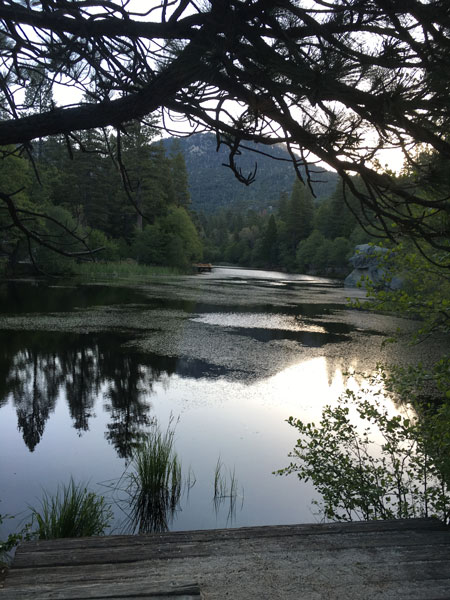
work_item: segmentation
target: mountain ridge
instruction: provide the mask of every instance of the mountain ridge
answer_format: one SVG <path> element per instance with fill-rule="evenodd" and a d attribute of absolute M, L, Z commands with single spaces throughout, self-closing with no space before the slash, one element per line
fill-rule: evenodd
<path fill-rule="evenodd" d="M 246 143 L 250 150 L 243 150 L 236 157 L 235 162 L 245 176 L 253 172 L 257 164 L 255 181 L 248 186 L 238 181 L 231 169 L 224 166 L 228 159 L 228 148 L 221 146 L 218 152 L 215 134 L 208 133 L 199 133 L 183 138 L 167 138 L 163 140 L 166 151 L 170 152 L 174 143 L 178 143 L 184 156 L 188 175 L 192 209 L 198 212 L 213 213 L 225 208 L 236 210 L 253 210 L 260 211 L 269 210 L 278 204 L 281 193 L 286 192 L 290 195 L 296 175 L 288 153 L 281 145 L 268 147 L 262 144 Z M 317 179 L 321 180 L 314 184 L 314 189 L 318 203 L 333 193 L 338 179 L 338 175 L 321 167 L 313 166 Z M 273 158 L 260 153 L 271 153 Z"/>

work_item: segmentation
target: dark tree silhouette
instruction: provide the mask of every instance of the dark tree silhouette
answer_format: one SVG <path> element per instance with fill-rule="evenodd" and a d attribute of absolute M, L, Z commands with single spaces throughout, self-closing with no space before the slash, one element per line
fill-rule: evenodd
<path fill-rule="evenodd" d="M 450 153 L 449 129 L 450 117 L 448 66 L 450 62 L 450 5 L 447 0 L 217 0 L 201 3 L 188 0 L 157 0 L 144 4 L 143 12 L 133 11 L 134 4 L 108 0 L 49 0 L 38 2 L 3 0 L 0 6 L 1 33 L 0 37 L 2 113 L 0 144 L 11 146 L 5 152 L 25 150 L 33 140 L 57 134 L 65 135 L 69 143 L 80 130 L 113 126 L 124 135 L 129 121 L 159 111 L 163 128 L 170 133 L 174 127 L 169 115 L 183 115 L 193 129 L 216 131 L 218 143 L 229 146 L 229 164 L 239 179 L 248 185 L 258 172 L 241 173 L 238 154 L 247 141 L 259 142 L 270 153 L 271 144 L 285 143 L 300 178 L 300 166 L 306 167 L 306 183 L 312 188 L 316 177 L 314 163 L 320 159 L 338 172 L 345 186 L 360 202 L 382 236 L 408 235 L 418 242 L 424 239 L 437 249 L 448 251 L 449 191 L 427 193 L 431 161 L 422 159 L 424 147 L 449 165 Z M 76 104 L 56 107 L 32 114 L 21 93 L 33 78 L 33 86 L 54 83 L 75 87 L 83 93 L 83 100 L 71 99 Z M 380 148 L 400 148 L 417 177 L 404 181 L 378 169 L 373 159 Z M 39 237 L 28 224 L 31 216 L 16 206 L 13 195 L 2 192 L 0 197 L 15 226 L 31 237 Z"/>

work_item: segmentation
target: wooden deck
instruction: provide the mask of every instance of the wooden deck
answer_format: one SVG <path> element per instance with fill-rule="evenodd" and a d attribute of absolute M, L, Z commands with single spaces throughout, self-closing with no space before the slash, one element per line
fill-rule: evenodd
<path fill-rule="evenodd" d="M 206 531 L 175 532 L 142 536 L 115 536 L 100 538 L 73 539 L 24 543 L 18 549 L 14 563 L 0 592 L 0 600 L 99 599 L 130 599 L 227 600 L 263 599 L 302 600 L 374 600 L 450 600 L 450 530 L 433 519 L 405 521 L 260 527 Z"/>

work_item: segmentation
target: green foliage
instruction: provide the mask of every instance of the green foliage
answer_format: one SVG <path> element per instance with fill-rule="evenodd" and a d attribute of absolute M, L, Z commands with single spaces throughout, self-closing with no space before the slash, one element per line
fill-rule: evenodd
<path fill-rule="evenodd" d="M 45 209 L 45 215 L 50 218 L 41 220 L 41 237 L 48 242 L 54 247 L 59 249 L 64 252 L 76 252 L 86 248 L 81 241 L 74 239 L 70 232 L 74 232 L 84 237 L 84 232 L 81 230 L 69 211 L 61 207 L 55 206 L 50 206 Z M 32 251 L 33 258 L 38 268 L 47 274 L 64 275 L 73 274 L 75 259 L 57 253 L 52 249 L 42 245 L 35 244 Z"/>
<path fill-rule="evenodd" d="M 392 366 L 369 379 L 369 387 L 356 394 L 348 390 L 336 407 L 325 407 L 319 426 L 290 417 L 289 423 L 299 431 L 300 437 L 291 456 L 295 460 L 279 474 L 297 473 L 301 480 L 311 480 L 323 498 L 322 510 L 325 517 L 337 520 L 395 518 L 408 518 L 420 516 L 435 516 L 447 522 L 450 515 L 450 426 L 450 359 L 446 352 L 445 338 L 449 330 L 449 302 L 450 282 L 442 268 L 446 258 L 442 253 L 430 251 L 434 264 L 426 260 L 421 253 L 402 243 L 386 253 L 381 263 L 385 276 L 381 286 L 366 282 L 368 301 L 352 303 L 355 307 L 394 313 L 420 320 L 412 341 L 417 342 L 430 335 L 443 337 L 442 355 L 433 366 L 413 365 L 406 367 Z M 413 415 L 390 415 L 382 401 L 383 392 L 390 399 L 408 408 Z M 382 440 L 379 450 L 371 438 L 374 427 Z M 396 276 L 402 279 L 402 287 L 398 289 L 389 288 Z M 299 248 L 300 258 L 307 253 L 308 243 L 308 239 Z M 344 255 L 346 240 L 335 239 Z M 350 418 L 353 411 L 359 423 Z M 315 235 L 317 245 L 322 241 Z M 310 253 L 317 258 L 318 251 Z"/>
<path fill-rule="evenodd" d="M 161 265 L 165 264 L 165 257 L 167 242 L 167 237 L 158 222 L 157 224 L 145 226 L 142 231 L 137 231 L 133 242 L 132 249 L 133 254 L 138 262 L 147 265 Z"/>
<path fill-rule="evenodd" d="M 278 264 L 278 236 L 277 227 L 274 215 L 272 214 L 269 219 L 262 240 L 261 249 L 260 247 L 259 253 L 265 264 L 270 266 Z"/>
<path fill-rule="evenodd" d="M 354 250 L 353 245 L 347 238 L 343 237 L 338 237 L 333 240 L 330 250 L 328 261 L 329 265 L 331 269 L 339 269 L 348 268 L 348 261 Z"/>
<path fill-rule="evenodd" d="M 298 268 L 300 272 L 306 272 L 316 264 L 316 256 L 319 250 L 324 243 L 325 239 L 323 235 L 318 230 L 314 230 L 308 238 L 300 242 L 297 249 L 296 257 Z"/>
<path fill-rule="evenodd" d="M 187 170 L 183 152 L 182 152 L 179 140 L 175 139 L 172 144 L 170 155 L 170 168 L 173 191 L 174 199 L 174 203 L 178 206 L 182 206 L 187 207 L 190 203 L 190 199 Z"/>
<path fill-rule="evenodd" d="M 93 229 L 89 231 L 87 238 L 87 245 L 93 250 L 101 249 L 95 253 L 95 260 L 110 261 L 118 261 L 121 257 L 121 250 L 118 241 L 109 239 L 105 233 L 97 229 Z"/>
<path fill-rule="evenodd" d="M 30 186 L 31 176 L 31 170 L 28 162 L 25 158 L 11 154 L 0 161 L 0 185 L 4 193 L 12 195 L 18 210 L 30 210 L 32 206 L 29 200 L 26 190 Z M 1 201 L 0 206 L 0 229 L 2 233 L 0 240 L 0 252 L 12 256 L 14 261 L 20 260 L 26 252 L 26 247 L 21 232 L 12 227 L 12 219 L 5 205 Z M 0 148 L 4 152 L 11 152 L 13 148 Z"/>
<path fill-rule="evenodd" d="M 435 516 L 448 523 L 450 512 L 450 494 L 439 465 L 445 459 L 448 463 L 447 449 L 441 445 L 438 431 L 432 422 L 420 420 L 413 415 L 391 415 L 383 402 L 382 394 L 386 381 L 386 374 L 382 371 L 369 379 L 369 386 L 357 393 L 347 390 L 335 407 L 328 406 L 324 408 L 319 426 L 290 417 L 287 422 L 297 429 L 300 436 L 290 456 L 294 459 L 289 466 L 276 472 L 281 475 L 296 473 L 300 480 L 311 480 L 322 497 L 320 508 L 325 518 L 336 520 L 412 518 Z M 381 437 L 381 445 L 374 443 L 374 436 Z M 353 410 L 357 419 L 358 423 L 351 419 Z"/>
<path fill-rule="evenodd" d="M 205 259 L 214 262 L 223 261 L 241 265 L 268 268 L 277 268 L 288 271 L 341 277 L 347 275 L 350 270 L 348 260 L 356 243 L 367 242 L 368 234 L 364 232 L 351 211 L 344 202 L 342 186 L 338 186 L 331 197 L 314 205 L 310 192 L 298 180 L 294 183 L 290 197 L 287 193 L 281 193 L 277 212 L 229 211 L 202 217 L 202 225 L 205 236 Z M 356 205 L 352 208 L 358 213 L 355 199 L 351 197 L 346 199 Z"/>
<path fill-rule="evenodd" d="M 133 245 L 133 251 L 136 258 L 140 263 L 151 265 L 162 265 L 183 270 L 188 269 L 191 263 L 202 258 L 202 244 L 195 226 L 185 208 L 178 206 L 170 206 L 166 215 L 157 219 L 153 225 L 148 225 L 141 231 L 136 231 L 135 239 Z"/>
<path fill-rule="evenodd" d="M 358 203 L 354 197 L 350 194 L 344 195 L 342 184 L 338 183 L 332 195 L 321 204 L 315 214 L 315 226 L 327 239 L 334 239 L 340 237 L 349 238 L 353 231 L 357 225 L 357 221 L 354 213 L 359 214 Z M 348 207 L 347 202 L 350 203 L 352 210 Z"/>
<path fill-rule="evenodd" d="M 102 261 L 114 261 L 135 256 L 142 264 L 161 265 L 186 270 L 192 262 L 202 258 L 202 242 L 191 217 L 186 209 L 189 203 L 187 172 L 182 151 L 174 144 L 169 158 L 162 142 L 152 142 L 156 131 L 152 124 L 128 123 L 121 135 L 120 165 L 110 160 L 110 153 L 118 148 L 118 138 L 96 130 L 79 133 L 79 145 L 73 143 L 69 157 L 65 140 L 60 137 L 39 141 L 33 156 L 40 178 L 39 184 L 34 182 L 29 160 L 13 155 L 0 161 L 0 183 L 4 191 L 12 196 L 19 211 L 19 216 L 33 233 L 35 239 L 29 239 L 17 228 L 11 227 L 12 218 L 4 205 L 0 202 L 0 227 L 6 232 L 0 243 L 0 253 L 8 256 L 8 272 L 15 273 L 22 262 L 47 275 L 69 275 L 78 270 L 75 260 L 86 260 L 78 253 L 101 249 L 91 258 Z"/>
<path fill-rule="evenodd" d="M 408 401 L 414 408 L 418 416 L 432 435 L 428 435 L 427 445 L 434 462 L 442 475 L 448 486 L 450 486 L 450 360 L 449 354 L 444 354 L 434 365 L 426 367 L 422 363 L 405 367 L 396 365 L 390 366 L 389 371 L 384 378 L 386 389 L 397 397 Z"/>
<path fill-rule="evenodd" d="M 202 259 L 202 245 L 195 227 L 185 208 L 178 206 L 169 208 L 167 216 L 163 219 L 162 224 L 163 229 L 171 239 L 178 239 L 181 244 L 178 244 L 181 252 L 176 256 L 176 260 L 172 260 L 168 265 L 175 266 L 180 266 L 184 263 L 188 264 L 194 261 Z"/>
<path fill-rule="evenodd" d="M 8 553 L 20 542 L 22 538 L 22 533 L 16 534 L 9 534 L 5 540 L 0 540 L 0 567 L 3 565 L 8 563 Z M 6 515 L 0 513 L 0 527 L 6 519 L 10 519 L 14 517 Z"/>
<path fill-rule="evenodd" d="M 294 252 L 300 240 L 307 239 L 313 228 L 313 223 L 314 209 L 313 198 L 310 190 L 297 179 L 295 179 L 290 199 L 287 208 L 287 219 L 286 226 L 288 243 Z"/>
<path fill-rule="evenodd" d="M 32 521 L 38 527 L 33 533 L 40 539 L 49 539 L 73 537 L 95 536 L 104 534 L 112 519 L 112 513 L 111 509 L 103 497 L 91 492 L 82 484 L 76 484 L 72 478 L 68 485 L 59 486 L 55 496 L 45 492 L 39 508 L 31 507 Z"/>

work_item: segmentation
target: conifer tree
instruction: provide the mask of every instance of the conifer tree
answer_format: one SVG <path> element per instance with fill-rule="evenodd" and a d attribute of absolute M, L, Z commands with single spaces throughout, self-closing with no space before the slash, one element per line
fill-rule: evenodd
<path fill-rule="evenodd" d="M 175 139 L 172 145 L 170 155 L 170 170 L 172 182 L 174 198 L 174 201 L 177 206 L 182 206 L 186 208 L 190 203 L 190 197 L 188 185 L 188 176 L 184 156 L 181 150 L 178 139 Z"/>
<path fill-rule="evenodd" d="M 287 208 L 287 227 L 288 243 L 294 252 L 297 246 L 300 241 L 307 238 L 313 229 L 314 206 L 311 192 L 297 178 L 294 183 L 292 191 Z"/>
<path fill-rule="evenodd" d="M 278 242 L 277 227 L 274 215 L 272 214 L 269 219 L 263 236 L 261 248 L 261 257 L 268 266 L 272 267 L 277 265 L 278 261 Z"/>

